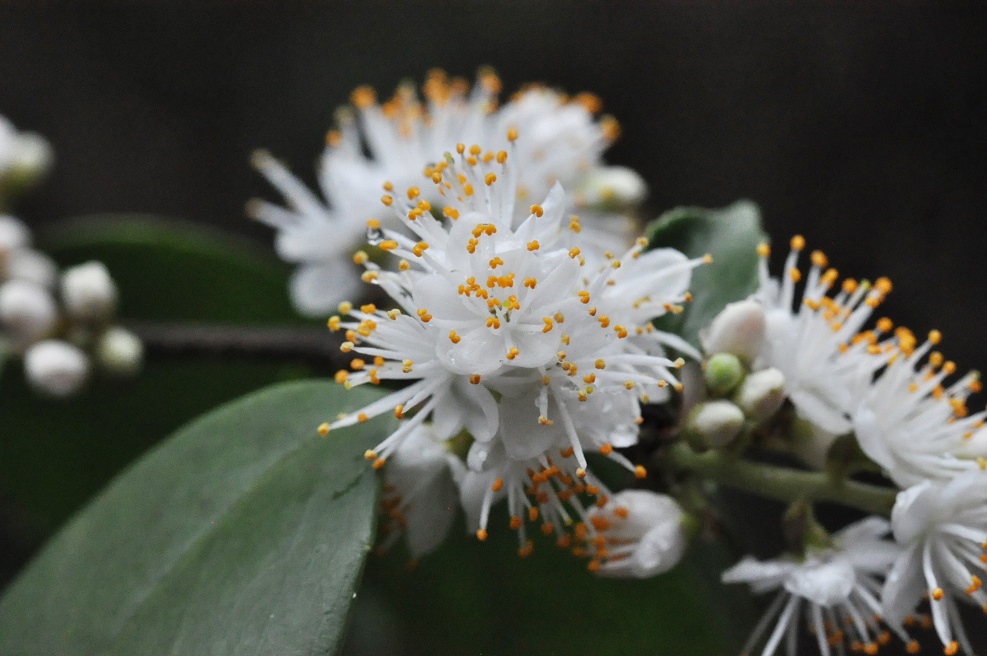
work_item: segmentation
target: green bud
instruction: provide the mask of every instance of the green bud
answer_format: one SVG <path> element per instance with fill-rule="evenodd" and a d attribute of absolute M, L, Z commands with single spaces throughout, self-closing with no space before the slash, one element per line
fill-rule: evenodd
<path fill-rule="evenodd" d="M 730 393 L 744 378 L 744 368 L 739 358 L 731 353 L 716 353 L 706 361 L 704 368 L 704 378 L 707 389 L 713 396 L 720 396 Z"/>

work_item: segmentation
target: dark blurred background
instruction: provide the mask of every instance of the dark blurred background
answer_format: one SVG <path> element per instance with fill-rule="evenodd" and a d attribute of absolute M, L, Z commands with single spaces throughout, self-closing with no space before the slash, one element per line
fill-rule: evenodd
<path fill-rule="evenodd" d="M 889 276 L 896 286 L 885 312 L 921 333 L 936 326 L 944 332 L 944 351 L 964 369 L 987 366 L 980 321 L 987 292 L 984 264 L 987 173 L 987 8 L 955 4 L 843 3 L 821 4 L 506 1 L 482 2 L 436 0 L 416 6 L 367 2 L 314 4 L 159 3 L 152 6 L 0 6 L 0 111 L 19 127 L 46 134 L 57 152 L 57 166 L 46 185 L 20 206 L 25 219 L 38 224 L 82 214 L 137 211 L 181 217 L 238 232 L 266 247 L 272 235 L 243 216 L 247 198 L 274 195 L 247 162 L 254 148 L 268 148 L 309 182 L 334 110 L 355 86 L 369 82 L 385 95 L 403 78 L 419 80 L 433 66 L 470 78 L 479 65 L 493 65 L 509 90 L 534 79 L 572 91 L 593 90 L 623 125 L 623 137 L 606 155 L 609 162 L 636 168 L 650 184 L 649 215 L 683 204 L 718 206 L 746 197 L 760 204 L 768 232 L 782 245 L 794 232 L 805 233 L 811 247 L 825 249 L 840 272 L 857 277 Z"/>

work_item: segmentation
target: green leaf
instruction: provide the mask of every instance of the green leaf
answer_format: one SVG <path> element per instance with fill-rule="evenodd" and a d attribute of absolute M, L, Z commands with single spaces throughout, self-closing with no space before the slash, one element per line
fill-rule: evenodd
<path fill-rule="evenodd" d="M 330 654 L 338 644 L 365 555 L 372 543 L 378 478 L 361 456 L 380 439 L 381 423 L 363 424 L 321 439 L 316 425 L 342 411 L 355 409 L 376 397 L 361 389 L 348 393 L 327 382 L 301 382 L 277 386 L 230 403 L 191 423 L 124 472 L 58 534 L 0 600 L 0 653 L 21 655 L 144 654 Z"/>
<path fill-rule="evenodd" d="M 21 520 L 17 538 L 26 548 L 54 530 L 118 471 L 179 426 L 219 404 L 275 382 L 313 375 L 312 370 L 300 365 L 200 357 L 196 360 L 152 358 L 133 380 L 95 379 L 83 393 L 66 401 L 43 398 L 27 388 L 18 362 L 4 368 L 0 386 L 4 399 L 0 448 L 0 502 Z M 71 219 L 51 227 L 42 235 L 42 245 L 63 267 L 96 258 L 106 263 L 120 290 L 120 315 L 130 320 L 285 324 L 300 321 L 290 304 L 287 291 L 289 268 L 270 252 L 233 235 L 181 221 L 145 216 L 110 215 Z"/>
<path fill-rule="evenodd" d="M 675 208 L 663 214 L 650 225 L 647 231 L 652 248 L 667 247 L 676 248 L 690 257 L 700 257 L 707 253 L 712 255 L 713 263 L 695 268 L 690 288 L 694 298 L 679 316 L 665 316 L 660 321 L 660 327 L 681 335 L 695 346 L 699 346 L 698 334 L 728 303 L 744 299 L 757 289 L 758 283 L 756 246 L 768 240 L 761 227 L 760 212 L 756 205 L 749 201 L 739 201 L 722 209 L 711 209 L 692 207 Z"/>
<path fill-rule="evenodd" d="M 147 215 L 106 215 L 74 218 L 60 224 L 44 234 L 43 247 L 62 265 L 76 264 L 91 259 L 98 259 L 108 267 L 119 289 L 121 315 L 125 318 L 148 320 L 180 320 L 251 323 L 301 321 L 290 304 L 287 285 L 290 267 L 276 259 L 273 255 L 238 236 L 186 222 Z"/>
<path fill-rule="evenodd" d="M 371 615 L 372 626 L 367 626 L 358 604 L 352 632 L 343 655 L 360 656 L 384 652 L 373 639 L 399 641 L 406 656 L 471 653 L 495 656 L 568 653 L 565 645 L 578 645 L 578 654 L 650 654 L 656 656 L 703 656 L 736 653 L 754 622 L 745 591 L 738 586 L 723 588 L 717 579 L 728 561 L 722 550 L 711 544 L 700 545 L 674 571 L 647 580 L 601 578 L 586 572 L 586 563 L 555 547 L 554 541 L 535 534 L 535 552 L 525 560 L 517 556 L 517 533 L 508 528 L 506 515 L 494 513 L 489 539 L 482 543 L 463 532 L 451 536 L 439 551 L 424 558 L 412 572 L 403 571 L 398 558 L 370 559 L 361 596 L 390 604 L 394 636 L 379 635 L 380 619 Z M 428 603 L 422 603 L 422 591 L 428 591 Z"/>

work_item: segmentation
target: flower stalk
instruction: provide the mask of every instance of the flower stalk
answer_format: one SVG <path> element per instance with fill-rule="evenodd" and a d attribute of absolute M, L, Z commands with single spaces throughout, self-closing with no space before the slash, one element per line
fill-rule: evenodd
<path fill-rule="evenodd" d="M 683 443 L 671 446 L 661 457 L 660 464 L 680 472 L 694 474 L 717 483 L 765 497 L 785 502 L 793 502 L 798 500 L 834 502 L 855 508 L 868 513 L 889 516 L 895 500 L 896 491 L 891 488 L 831 477 L 828 473 L 801 471 L 778 466 L 738 459 L 730 454 L 717 451 L 697 453 Z"/>

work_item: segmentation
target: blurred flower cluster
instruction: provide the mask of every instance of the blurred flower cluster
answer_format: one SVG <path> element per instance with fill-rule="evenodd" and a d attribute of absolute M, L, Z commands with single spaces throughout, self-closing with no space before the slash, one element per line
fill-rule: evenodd
<path fill-rule="evenodd" d="M 115 324 L 117 288 L 105 266 L 96 260 L 61 270 L 49 256 L 33 247 L 33 235 L 27 225 L 15 216 L 0 213 L 0 358 L 22 357 L 27 380 L 38 392 L 55 397 L 66 397 L 79 391 L 95 369 L 117 376 L 132 376 L 141 368 L 144 346 L 133 333 Z M 16 196 L 38 183 L 47 173 L 53 161 L 52 149 L 46 140 L 37 134 L 17 132 L 7 120 L 0 116 L 0 209 L 9 206 Z"/>

